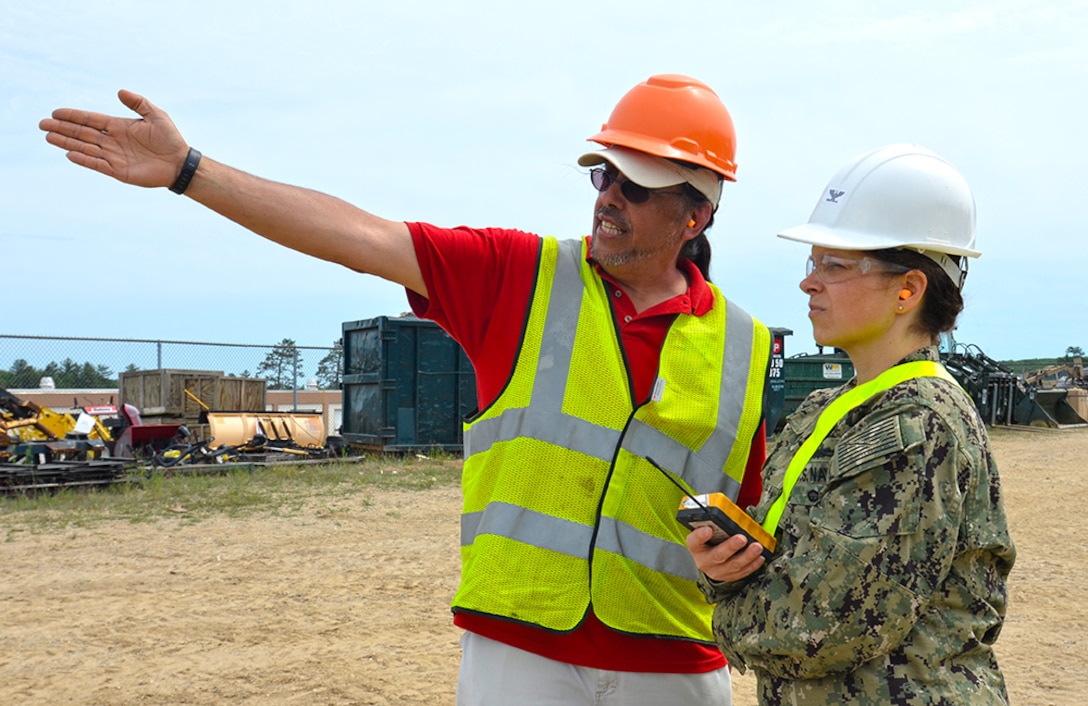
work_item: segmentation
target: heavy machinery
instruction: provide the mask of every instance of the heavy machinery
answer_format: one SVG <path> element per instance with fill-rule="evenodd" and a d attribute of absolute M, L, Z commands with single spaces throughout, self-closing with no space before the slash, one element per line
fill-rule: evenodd
<path fill-rule="evenodd" d="M 1036 398 L 1041 406 L 1049 411 L 1052 417 L 1060 423 L 1071 424 L 1088 423 L 1088 378 L 1085 378 L 1081 356 L 1076 356 L 1070 362 L 1057 364 L 1023 374 L 1024 381 L 1036 388 Z"/>
<path fill-rule="evenodd" d="M 171 445 L 189 437 L 190 433 L 184 424 L 176 423 L 157 423 L 145 424 L 142 420 L 139 410 L 132 404 L 123 404 L 120 410 L 122 422 L 115 441 L 111 449 L 114 455 L 121 458 L 150 459 L 158 452 Z"/>
<path fill-rule="evenodd" d="M 17 398 L 5 389 L 0 388 L 0 442 L 0 460 L 11 458 L 29 458 L 41 462 L 60 460 L 85 460 L 101 458 L 107 454 L 112 435 L 98 417 L 82 412 L 77 416 L 67 413 L 58 412 L 30 401 Z"/>
<path fill-rule="evenodd" d="M 1056 428 L 1088 425 L 1088 411 L 1085 407 L 1085 400 L 1088 390 L 1068 383 L 1065 387 L 1041 385 L 1054 370 L 1053 366 L 1033 374 L 1020 375 L 985 354 L 976 347 L 953 343 L 946 352 L 942 352 L 942 362 L 973 399 L 984 421 L 990 425 L 1023 425 Z"/>
<path fill-rule="evenodd" d="M 1088 379 L 1085 379 L 1082 358 L 1078 356 L 1073 358 L 1071 362 L 1057 364 L 1032 371 L 1023 373 L 1025 381 L 1036 386 L 1046 389 L 1079 387 L 1088 389 Z"/>
<path fill-rule="evenodd" d="M 29 401 L 18 398 L 0 387 L 0 494 L 12 495 L 55 490 L 63 487 L 98 486 L 127 481 L 125 463 L 103 457 L 108 453 L 108 445 L 112 440 L 110 431 L 97 416 L 82 410 L 79 415 L 58 412 Z"/>
<path fill-rule="evenodd" d="M 942 363 L 971 397 L 985 423 L 989 425 L 1015 425 L 1057 428 L 1088 425 L 1088 385 L 1078 358 L 1071 364 L 1053 366 L 1021 375 L 988 356 L 976 346 L 959 344 L 948 335 L 940 348 Z M 826 354 L 821 348 L 820 353 L 795 355 L 784 360 L 785 398 L 783 417 L 793 411 L 810 392 L 823 387 L 837 387 L 847 382 L 854 374 L 853 366 L 848 356 L 837 348 Z"/>

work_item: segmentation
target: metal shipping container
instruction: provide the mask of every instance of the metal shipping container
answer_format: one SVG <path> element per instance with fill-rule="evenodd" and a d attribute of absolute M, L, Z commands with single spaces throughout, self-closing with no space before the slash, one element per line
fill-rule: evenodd
<path fill-rule="evenodd" d="M 810 393 L 821 388 L 842 386 L 854 376 L 854 367 L 849 357 L 843 352 L 835 348 L 832 353 L 800 354 L 784 359 L 785 402 L 778 425 L 780 428 L 786 416 L 793 412 Z"/>
<path fill-rule="evenodd" d="M 347 443 L 387 451 L 401 452 L 439 449 L 460 453 L 463 445 L 462 420 L 476 410 L 475 371 L 461 347 L 436 324 L 411 316 L 383 317 L 343 323 L 344 372 L 342 437 Z"/>

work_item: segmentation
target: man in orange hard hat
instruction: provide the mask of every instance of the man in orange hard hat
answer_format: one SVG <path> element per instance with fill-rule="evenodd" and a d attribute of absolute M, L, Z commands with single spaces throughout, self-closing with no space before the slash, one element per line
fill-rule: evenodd
<path fill-rule="evenodd" d="M 131 184 L 170 188 L 281 245 L 404 285 L 414 313 L 437 322 L 462 346 L 475 366 L 479 411 L 467 421 L 464 446 L 461 584 L 453 600 L 454 622 L 465 630 L 458 704 L 730 704 L 729 672 L 710 631 L 711 611 L 697 585 L 698 573 L 684 543 L 687 531 L 675 518 L 683 492 L 723 492 L 743 507 L 756 503 L 765 444 L 762 395 L 771 344 L 770 332 L 709 283 L 710 246 L 705 234 L 720 201 L 722 182 L 735 180 L 733 123 L 723 103 L 707 85 L 682 75 L 659 75 L 640 83 L 625 94 L 593 141 L 603 147 L 579 157 L 597 192 L 591 235 L 566 241 L 505 229 L 447 228 L 381 219 L 331 196 L 258 178 L 205 157 L 187 144 L 166 114 L 141 96 L 123 90 L 118 97 L 141 118 L 132 120 L 63 108 L 39 125 L 71 161 Z"/>

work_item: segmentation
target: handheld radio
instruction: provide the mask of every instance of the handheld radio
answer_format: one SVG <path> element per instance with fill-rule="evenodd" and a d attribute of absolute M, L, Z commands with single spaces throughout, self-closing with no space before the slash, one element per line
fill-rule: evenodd
<path fill-rule="evenodd" d="M 756 542 L 761 545 L 764 558 L 769 563 L 776 545 L 776 539 L 724 494 L 719 492 L 693 496 L 667 471 L 647 455 L 646 460 L 658 470 L 685 494 L 677 513 L 677 520 L 691 530 L 704 526 L 710 526 L 715 532 L 707 544 L 716 545 L 736 533 L 745 536 L 749 543 Z"/>

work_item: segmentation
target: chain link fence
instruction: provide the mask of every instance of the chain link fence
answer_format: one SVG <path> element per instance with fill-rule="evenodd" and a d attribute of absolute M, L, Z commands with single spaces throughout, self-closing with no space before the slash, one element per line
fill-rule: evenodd
<path fill-rule="evenodd" d="M 46 386 L 77 389 L 117 387 L 120 374 L 129 371 L 161 369 L 199 370 L 220 372 L 229 377 L 264 378 L 269 390 L 340 389 L 342 378 L 342 346 L 302 346 L 287 338 L 277 344 L 240 344 L 149 339 L 91 338 L 53 336 L 28 336 L 0 334 L 0 387 L 11 389 L 32 389 Z"/>

